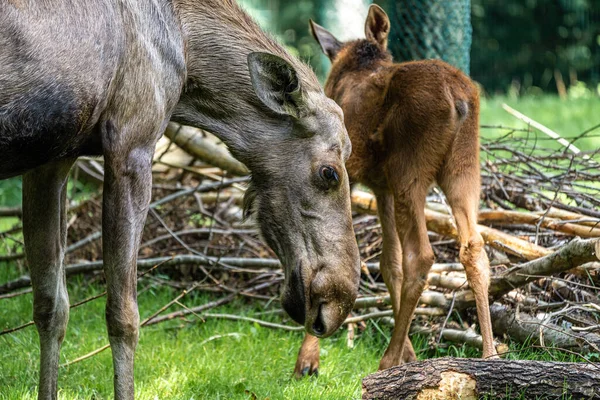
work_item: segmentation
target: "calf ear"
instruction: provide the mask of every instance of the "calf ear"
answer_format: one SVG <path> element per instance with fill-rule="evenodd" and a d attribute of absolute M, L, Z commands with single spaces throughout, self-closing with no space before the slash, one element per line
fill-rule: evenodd
<path fill-rule="evenodd" d="M 327 55 L 332 62 L 337 55 L 343 44 L 332 34 L 320 25 L 316 24 L 313 20 L 309 20 L 309 24 L 310 30 L 312 35 L 321 47 L 323 52 Z"/>
<path fill-rule="evenodd" d="M 377 5 L 373 4 L 369 7 L 369 11 L 365 25 L 365 34 L 367 39 L 377 43 L 385 49 L 387 49 L 388 36 L 390 31 L 390 21 L 387 15 L 383 9 Z"/>
<path fill-rule="evenodd" d="M 248 64 L 252 85 L 257 96 L 266 106 L 277 114 L 288 115 L 297 118 L 300 116 L 303 100 L 302 94 L 298 77 L 296 70 L 285 60 L 273 54 L 260 52 L 253 52 L 248 55 Z"/>

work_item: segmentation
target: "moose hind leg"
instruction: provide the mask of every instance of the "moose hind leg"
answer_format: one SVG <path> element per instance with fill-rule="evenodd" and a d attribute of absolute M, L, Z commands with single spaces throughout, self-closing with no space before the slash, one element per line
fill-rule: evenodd
<path fill-rule="evenodd" d="M 483 341 L 483 358 L 495 356 L 496 352 L 493 342 L 493 337 L 489 306 L 489 281 L 490 277 L 488 257 L 484 249 L 484 242 L 476 227 L 481 185 L 479 156 L 478 107 L 477 102 L 462 124 L 438 177 L 438 182 L 446 196 L 451 207 L 456 222 L 460 246 L 460 261 L 464 265 L 468 281 L 475 298 L 479 323 Z"/>
<path fill-rule="evenodd" d="M 26 255 L 29 266 L 33 290 L 34 321 L 38 331 L 40 342 L 40 369 L 38 399 L 56 399 L 57 393 L 58 366 L 61 345 L 64 338 L 68 321 L 69 305 L 63 262 L 66 240 L 67 223 L 66 218 L 66 196 L 68 173 L 74 161 L 70 160 L 48 164 L 26 173 L 23 177 L 23 229 Z"/>
<path fill-rule="evenodd" d="M 395 313 L 395 326 L 390 344 L 380 363 L 380 369 L 385 369 L 401 363 L 404 350 L 404 345 L 416 306 L 426 284 L 428 273 L 434 261 L 434 255 L 428 238 L 424 211 L 425 199 L 429 182 L 415 181 L 409 188 L 398 187 L 394 195 L 394 210 L 396 227 L 402 246 L 402 264 L 403 276 L 398 313 Z"/>
<path fill-rule="evenodd" d="M 319 360 L 319 339 L 312 335 L 306 333 L 303 342 L 299 351 L 294 371 L 294 375 L 296 379 L 300 379 L 307 375 L 309 376 L 313 375 L 318 376 Z"/>
<path fill-rule="evenodd" d="M 396 228 L 394 209 L 394 199 L 391 193 L 376 194 L 378 212 L 382 231 L 382 253 L 380 259 L 380 269 L 385 283 L 390 295 L 395 320 L 398 319 L 400 309 L 401 291 L 403 282 L 402 259 L 402 249 Z M 409 362 L 417 360 L 411 341 L 407 335 L 404 339 L 404 344 L 398 343 L 390 343 L 390 348 L 403 347 L 402 356 L 402 362 Z M 393 339 L 396 337 L 393 333 L 392 340 L 401 340 L 401 338 Z M 395 329 L 399 325 L 395 325 Z"/>
<path fill-rule="evenodd" d="M 484 248 L 484 242 L 476 227 L 480 185 L 479 185 L 478 171 L 469 175 L 455 176 L 440 183 L 446 195 L 455 219 L 459 236 L 460 248 L 459 258 L 464 266 L 469 284 L 474 294 L 481 333 L 483 341 L 483 358 L 497 356 L 494 344 L 488 297 L 490 275 L 488 258 Z"/>

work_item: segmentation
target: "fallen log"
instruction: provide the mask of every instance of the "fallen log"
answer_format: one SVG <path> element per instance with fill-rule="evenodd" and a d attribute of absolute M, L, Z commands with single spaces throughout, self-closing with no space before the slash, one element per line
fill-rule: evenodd
<path fill-rule="evenodd" d="M 539 344 L 564 349 L 575 349 L 587 352 L 600 352 L 600 336 L 591 332 L 575 332 L 562 328 L 555 324 L 543 321 L 537 318 L 524 313 L 517 314 L 515 311 L 504 305 L 495 303 L 490 306 L 490 312 L 494 334 L 498 336 L 506 335 L 517 342 L 524 343 Z"/>
<path fill-rule="evenodd" d="M 575 222 L 580 225 L 595 227 L 600 226 L 600 219 L 565 210 L 560 209 L 552 207 L 546 211 L 538 211 L 534 213 L 540 215 L 545 215 L 548 217 L 559 219 L 565 221 L 571 221 Z"/>
<path fill-rule="evenodd" d="M 536 398 L 551 399 L 591 399 L 600 397 L 600 367 L 594 364 L 534 361 L 526 360 L 495 360 L 439 358 L 409 363 L 372 374 L 362 380 L 362 399 L 446 400 L 450 399 L 473 400 L 481 398 L 492 399 L 520 398 L 532 399 Z"/>
<path fill-rule="evenodd" d="M 439 328 L 433 328 L 415 327 L 414 324 L 410 331 L 410 335 L 417 334 L 439 335 L 443 339 L 450 342 L 466 345 L 481 350 L 483 349 L 483 341 L 482 336 L 478 334 L 470 328 L 465 330 L 446 328 L 443 329 Z M 498 354 L 506 353 L 509 349 L 508 345 L 500 342 L 494 341 L 494 345 Z"/>
<path fill-rule="evenodd" d="M 521 287 L 528 283 L 539 279 L 543 277 L 566 271 L 591 262 L 600 260 L 600 239 L 582 239 L 576 238 L 556 251 L 544 257 L 521 264 L 515 266 L 503 272 L 491 277 L 489 291 L 489 295 L 495 298 L 498 298 L 516 288 Z M 475 305 L 475 300 L 471 290 L 460 290 L 454 294 L 455 308 L 462 309 Z M 435 306 L 444 307 L 440 303 Z M 450 298 L 447 299 L 449 305 Z"/>
<path fill-rule="evenodd" d="M 551 250 L 536 245 L 503 232 L 499 230 L 482 225 L 477 225 L 476 228 L 486 243 L 492 247 L 527 260 L 532 260 L 550 254 Z M 428 230 L 447 236 L 458 239 L 458 232 L 451 216 L 425 209 Z"/>
<path fill-rule="evenodd" d="M 585 240 L 576 238 L 555 252 L 548 255 L 542 258 L 515 266 L 500 274 L 492 277 L 490 285 L 490 293 L 496 296 L 504 294 L 515 288 L 540 278 L 540 276 L 546 276 L 557 273 L 566 271 L 590 262 L 596 262 L 600 260 L 600 239 L 589 239 Z"/>

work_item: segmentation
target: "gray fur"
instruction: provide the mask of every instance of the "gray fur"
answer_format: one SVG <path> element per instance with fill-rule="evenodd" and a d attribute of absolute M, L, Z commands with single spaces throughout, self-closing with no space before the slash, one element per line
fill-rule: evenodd
<path fill-rule="evenodd" d="M 133 368 L 139 321 L 136 299 L 136 260 L 151 193 L 151 166 L 154 147 L 170 118 L 214 132 L 228 145 L 234 155 L 247 164 L 254 176 L 247 199 L 248 207 L 256 213 L 263 236 L 284 263 L 286 280 L 282 301 L 288 313 L 314 333 L 327 337 L 340 325 L 351 308 L 357 293 L 359 270 L 358 252 L 352 229 L 348 181 L 344 163 L 351 151 L 340 108 L 325 97 L 311 69 L 294 58 L 264 32 L 231 0 L 123 0 L 119 1 L 71 0 L 0 0 L 0 153 L 0 179 L 24 173 L 24 234 L 34 293 L 34 318 L 41 340 L 39 399 L 55 399 L 59 352 L 69 316 L 63 262 L 66 234 L 65 191 L 69 168 L 79 155 L 104 155 L 105 161 L 103 212 L 103 251 L 108 290 L 106 316 L 114 367 L 115 399 L 133 399 Z M 324 181 L 320 173 L 322 166 L 335 167 L 340 182 Z"/>

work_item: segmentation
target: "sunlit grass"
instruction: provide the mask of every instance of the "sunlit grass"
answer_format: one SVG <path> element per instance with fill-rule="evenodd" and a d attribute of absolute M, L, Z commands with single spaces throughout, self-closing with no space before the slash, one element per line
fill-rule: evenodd
<path fill-rule="evenodd" d="M 360 398 L 361 378 L 376 370 L 390 333 L 390 327 L 369 321 L 366 330 L 359 334 L 352 349 L 346 347 L 346 329 L 341 330 L 331 338 L 321 341 L 321 364 L 319 377 L 297 381 L 291 377 L 297 352 L 303 337 L 301 333 L 267 329 L 251 323 L 209 319 L 203 322 L 194 317 L 188 317 L 192 323 L 173 321 L 142 329 L 136 357 L 136 399 L 211 399 L 228 398 L 243 399 L 256 397 L 260 399 L 325 399 Z M 35 399 L 39 354 L 37 332 L 31 327 L 15 333 L 0 337 L 0 399 Z M 111 354 L 108 350 L 91 358 L 60 370 L 59 386 L 61 399 L 103 399 L 112 397 L 112 365 Z M 98 299 L 71 311 L 70 321 L 61 356 L 61 365 L 104 345 L 107 341 L 104 319 L 104 299 Z M 3 300 L 0 310 L 0 330 L 29 321 L 31 314 L 31 294 Z M 419 358 L 446 356 L 465 357 L 479 357 L 479 351 L 464 346 L 451 344 L 443 348 L 432 348 L 426 336 L 417 336 L 412 338 Z M 178 294 L 174 289 L 156 288 L 141 293 L 139 300 L 142 320 Z M 105 286 L 98 284 L 89 285 L 81 279 L 72 279 L 69 288 L 71 303 L 103 292 Z M 508 358 L 575 361 L 572 356 L 534 349 L 509 353 Z M 258 304 L 248 304 L 240 302 L 220 308 L 219 312 L 256 316 L 262 310 Z M 192 296 L 183 301 L 188 305 L 205 303 L 211 299 L 205 295 Z M 259 317 L 281 323 L 281 316 Z M 511 345 L 512 350 L 518 350 L 518 346 Z"/>
<path fill-rule="evenodd" d="M 271 330 L 254 324 L 216 320 L 181 325 L 180 320 L 142 329 L 136 359 L 136 398 L 144 399 L 165 398 L 173 399 L 182 398 L 248 398 L 254 394 L 260 398 L 324 398 L 357 397 L 360 392 L 360 376 L 375 370 L 383 348 L 379 338 L 370 334 L 361 335 L 354 349 L 347 349 L 343 331 L 322 343 L 321 357 L 323 365 L 319 379 L 309 379 L 298 382 L 291 378 L 295 357 L 302 339 L 302 334 Z M 34 398 L 39 348 L 35 328 L 31 327 L 16 333 L 0 337 L 0 398 Z M 110 398 L 112 391 L 112 368 L 110 351 L 106 351 L 92 358 L 65 368 L 61 368 L 59 384 L 62 398 Z M 107 343 L 104 321 L 104 300 L 96 300 L 72 311 L 61 357 L 61 364 L 87 353 Z M 31 294 L 12 299 L 5 299 L 0 314 L 0 330 L 31 319 Z M 150 314 L 177 294 L 175 290 L 160 288 L 140 294 L 140 307 L 142 318 Z M 72 283 L 69 288 L 72 302 L 97 294 L 103 290 L 102 285 L 87 285 L 81 281 Z M 219 310 L 238 314 L 255 313 L 260 310 L 254 306 L 239 303 Z M 187 304 L 200 304 L 209 300 L 203 296 L 187 298 Z"/>
<path fill-rule="evenodd" d="M 545 96 L 516 98 L 498 97 L 481 100 L 480 121 L 482 125 L 502 126 L 527 129 L 527 124 L 517 119 L 502 108 L 502 103 L 506 104 L 538 122 L 553 130 L 564 138 L 573 138 L 600 123 L 600 97 L 596 96 L 561 101 L 557 96 L 545 95 Z M 539 147 L 564 150 L 564 147 L 544 134 L 532 128 L 529 133 L 516 133 L 517 137 L 527 138 L 533 142 L 537 141 Z M 592 151 L 600 148 L 600 127 L 584 137 L 574 141 L 574 145 L 585 151 Z M 489 129 L 481 129 L 481 135 L 483 139 L 493 139 L 507 133 L 505 130 Z"/>

